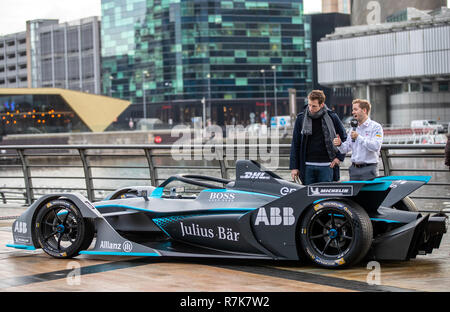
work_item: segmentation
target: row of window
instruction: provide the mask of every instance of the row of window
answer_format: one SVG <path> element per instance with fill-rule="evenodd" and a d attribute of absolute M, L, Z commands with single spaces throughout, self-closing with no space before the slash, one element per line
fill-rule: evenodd
<path fill-rule="evenodd" d="M 12 77 L 7 79 L 0 78 L 0 86 L 3 85 L 5 85 L 7 81 L 10 84 L 14 84 L 18 82 L 27 82 L 27 77 L 25 76 L 20 76 L 22 77 L 18 77 L 18 80 L 16 77 Z"/>
<path fill-rule="evenodd" d="M 443 81 L 441 82 L 432 82 L 412 83 L 408 83 L 396 85 L 390 87 L 390 94 L 397 94 L 413 92 L 426 92 L 424 93 L 433 92 L 449 92 L 450 88 L 450 81 Z"/>
<path fill-rule="evenodd" d="M 12 47 L 16 45 L 16 41 L 14 40 L 10 41 L 6 41 L 0 42 L 0 49 L 4 48 L 5 46 L 8 47 Z M 26 38 L 17 40 L 18 45 L 25 45 L 26 43 Z"/>
<path fill-rule="evenodd" d="M 8 71 L 16 71 L 17 68 L 16 65 L 9 65 L 11 66 L 3 67 L 5 66 L 0 66 L 0 73 L 1 73 L 5 72 L 6 68 Z M 27 65 L 25 64 L 19 64 L 18 67 L 20 70 L 28 68 L 27 67 Z"/>

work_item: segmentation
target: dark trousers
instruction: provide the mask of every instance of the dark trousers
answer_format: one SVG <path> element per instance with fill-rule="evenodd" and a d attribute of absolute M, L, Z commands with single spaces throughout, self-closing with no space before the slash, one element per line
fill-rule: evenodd
<path fill-rule="evenodd" d="M 352 181 L 363 181 L 370 180 L 377 177 L 377 164 L 365 165 L 367 166 L 360 167 L 356 167 L 353 163 L 349 168 L 349 173 L 351 182 Z"/>
<path fill-rule="evenodd" d="M 322 182 L 332 182 L 333 178 L 333 169 L 328 166 L 320 166 L 306 165 L 305 172 L 305 185 Z"/>

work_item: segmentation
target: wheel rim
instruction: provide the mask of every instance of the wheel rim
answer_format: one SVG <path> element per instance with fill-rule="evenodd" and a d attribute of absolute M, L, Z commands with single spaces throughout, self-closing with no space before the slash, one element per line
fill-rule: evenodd
<path fill-rule="evenodd" d="M 348 215 L 339 211 L 329 208 L 324 208 L 314 215 L 309 224 L 308 233 L 307 237 L 312 247 L 319 256 L 337 259 L 346 254 L 354 242 L 354 233 L 352 221 Z"/>
<path fill-rule="evenodd" d="M 72 247 L 79 238 L 80 233 L 79 229 L 80 223 L 74 212 L 70 209 L 63 207 L 53 207 L 48 210 L 43 217 L 40 225 L 41 241 L 43 245 L 59 253 L 63 252 Z"/>

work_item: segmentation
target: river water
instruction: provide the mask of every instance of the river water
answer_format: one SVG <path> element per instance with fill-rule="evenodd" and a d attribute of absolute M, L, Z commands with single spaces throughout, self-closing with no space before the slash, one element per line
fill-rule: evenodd
<path fill-rule="evenodd" d="M 92 181 L 95 191 L 95 196 L 97 200 L 104 198 L 111 190 L 132 185 L 151 185 L 150 174 L 144 154 L 140 156 L 104 157 L 95 156 L 90 158 Z M 35 199 L 44 194 L 71 191 L 76 191 L 86 196 L 86 184 L 81 161 L 77 157 L 56 158 L 28 157 L 29 164 L 36 167 L 31 167 L 30 172 L 32 185 L 34 189 Z M 411 158 L 397 158 L 391 159 L 391 167 L 397 169 L 408 169 L 408 172 L 393 171 L 390 175 L 432 175 L 431 182 L 450 182 L 450 172 L 444 164 L 444 157 L 434 158 L 427 158 L 424 152 L 423 157 Z M 182 173 L 192 173 L 218 177 L 222 177 L 218 161 L 194 160 L 190 161 L 186 160 L 176 161 L 171 157 L 161 157 L 154 157 L 154 166 L 178 166 L 179 168 L 168 169 L 158 168 L 157 173 L 158 183 L 172 175 Z M 23 195 L 25 185 L 21 167 L 1 167 L 4 163 L 0 162 L 0 192 L 4 191 L 7 197 L 17 197 L 21 200 L 7 202 L 24 202 Z M 450 187 L 439 185 L 425 185 L 413 194 L 413 196 L 432 196 L 447 197 L 447 199 L 434 200 L 415 199 L 416 203 L 420 209 L 433 210 L 444 208 L 450 208 Z M 288 156 L 278 158 L 278 169 L 274 171 L 286 180 L 290 180 L 289 161 Z M 347 169 L 350 164 L 350 159 L 346 158 L 341 171 L 341 181 L 349 181 Z M 235 179 L 234 161 L 227 161 L 229 168 L 227 172 L 230 179 Z M 185 168 L 189 166 L 216 166 L 218 169 L 197 169 Z M 418 172 L 413 169 L 427 169 L 431 172 Z M 68 165 L 80 167 L 56 167 L 61 165 Z M 108 168 L 108 166 L 115 167 L 127 167 L 125 168 Z M 443 172 L 437 172 L 433 170 L 443 170 Z M 5 187 L 14 189 L 5 190 Z M 380 170 L 380 176 L 384 171 Z M 11 194 L 16 192 L 20 194 Z"/>

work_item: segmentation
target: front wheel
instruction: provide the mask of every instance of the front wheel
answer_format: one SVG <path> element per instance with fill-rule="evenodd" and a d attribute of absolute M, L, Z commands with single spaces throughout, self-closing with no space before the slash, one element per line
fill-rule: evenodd
<path fill-rule="evenodd" d="M 78 208 L 72 202 L 61 199 L 49 202 L 41 208 L 37 215 L 35 228 L 38 241 L 44 252 L 55 258 L 71 258 L 78 255 L 80 251 L 89 247 L 93 239 L 95 229 L 93 223 L 90 219 L 83 218 Z"/>
<path fill-rule="evenodd" d="M 331 200 L 318 203 L 312 207 L 307 211 L 302 219 L 300 229 L 300 239 L 301 245 L 306 255 L 310 257 L 313 262 L 323 267 L 332 268 L 349 266 L 357 263 L 362 260 L 367 253 L 371 245 L 373 236 L 373 231 L 371 221 L 365 210 L 357 204 L 344 201 L 339 201 Z"/>

